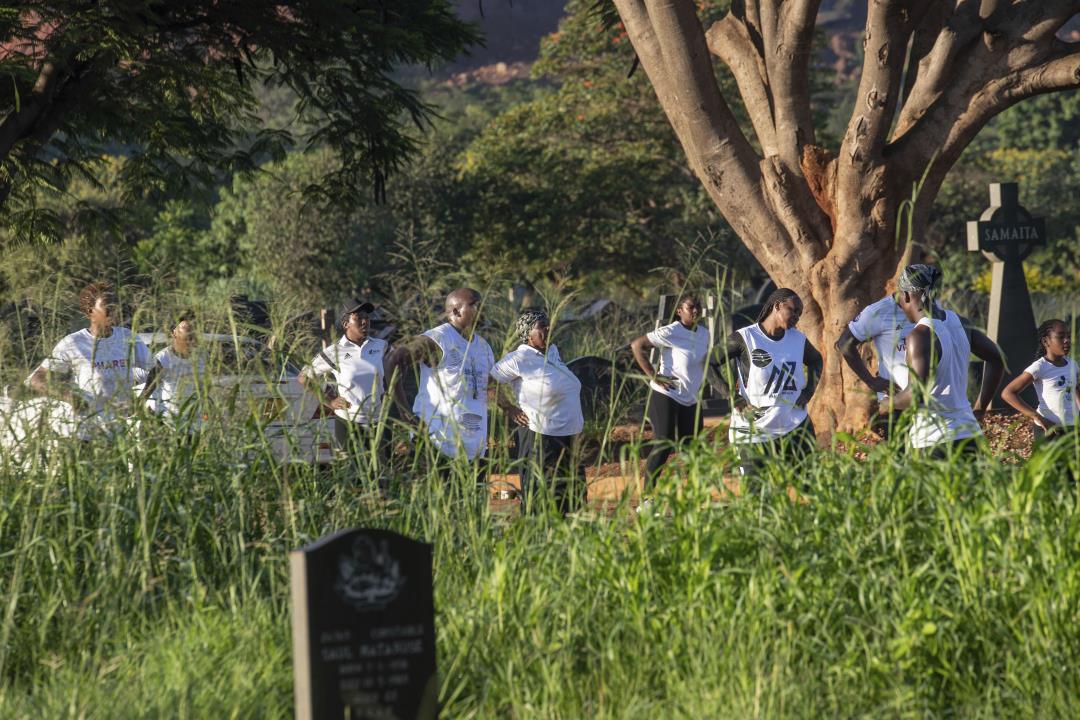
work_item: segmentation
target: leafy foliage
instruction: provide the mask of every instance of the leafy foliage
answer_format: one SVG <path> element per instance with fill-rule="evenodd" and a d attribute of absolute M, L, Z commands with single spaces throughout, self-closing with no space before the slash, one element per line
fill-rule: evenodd
<path fill-rule="evenodd" d="M 731 235 L 684 162 L 676 140 L 643 73 L 628 75 L 635 58 L 621 26 L 606 26 L 592 2 L 571 1 L 558 31 L 544 39 L 533 77 L 554 86 L 497 117 L 468 148 L 460 160 L 461 179 L 475 188 L 471 257 L 517 265 L 528 277 L 553 272 L 587 273 L 612 280 L 629 280 L 669 261 L 678 239 L 687 240 L 712 229 L 719 237 L 715 254 L 732 262 L 741 262 Z"/>
<path fill-rule="evenodd" d="M 25 236 L 54 235 L 55 228 L 33 203 L 40 185 L 62 189 L 74 174 L 93 179 L 100 157 L 109 150 L 130 156 L 122 170 L 123 186 L 137 193 L 153 190 L 174 196 L 214 184 L 221 172 L 251 171 L 268 158 L 280 158 L 295 144 L 333 147 L 340 160 L 328 177 L 316 178 L 309 190 L 331 197 L 350 197 L 371 186 L 382 197 L 387 179 L 416 148 L 416 139 L 407 133 L 402 118 L 421 128 L 431 117 L 431 108 L 395 78 L 395 69 L 408 64 L 433 64 L 451 57 L 477 38 L 472 28 L 458 21 L 448 0 L 361 1 L 301 0 L 271 3 L 207 0 L 179 3 L 144 0 L 89 4 L 71 1 L 52 3 L 21 3 L 0 13 L 0 74 L 14 91 L 0 96 L 0 201 L 8 221 L 16 222 Z M 297 98 L 295 112 L 302 133 L 265 125 L 259 115 L 253 89 L 260 85 L 288 88 Z"/>

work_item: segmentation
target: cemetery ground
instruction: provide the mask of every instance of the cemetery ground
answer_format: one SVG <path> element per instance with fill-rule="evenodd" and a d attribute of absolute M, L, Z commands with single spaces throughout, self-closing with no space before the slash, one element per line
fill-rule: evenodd
<path fill-rule="evenodd" d="M 616 511 L 566 519 L 553 515 L 510 516 L 494 511 L 460 468 L 449 480 L 418 474 L 382 504 L 364 501 L 374 490 L 337 465 L 328 472 L 274 464 L 253 429 L 222 424 L 183 440 L 159 426 L 119 439 L 115 446 L 85 445 L 37 455 L 28 468 L 5 461 L 0 472 L 0 717 L 290 717 L 293 709 L 287 552 L 340 527 L 384 527 L 433 544 L 439 695 L 444 717 L 901 717 L 926 715 L 1072 717 L 1079 712 L 1080 610 L 1080 508 L 1066 469 L 1080 465 L 1080 444 L 1076 436 L 1017 465 L 988 455 L 967 463 L 908 457 L 887 441 L 820 453 L 796 467 L 766 465 L 762 493 L 713 497 L 733 459 L 721 434 L 701 437 L 680 460 L 679 481 L 662 484 L 655 516 Z M 793 503 L 783 491 L 795 478 L 806 501 Z"/>

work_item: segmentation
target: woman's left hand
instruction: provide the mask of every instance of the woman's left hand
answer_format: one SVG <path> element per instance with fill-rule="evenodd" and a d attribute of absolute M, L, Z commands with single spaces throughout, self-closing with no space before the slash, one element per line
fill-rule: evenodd
<path fill-rule="evenodd" d="M 518 425 L 523 427 L 527 427 L 529 423 L 528 417 L 524 411 L 519 408 L 514 407 L 507 410 L 511 419 Z"/>

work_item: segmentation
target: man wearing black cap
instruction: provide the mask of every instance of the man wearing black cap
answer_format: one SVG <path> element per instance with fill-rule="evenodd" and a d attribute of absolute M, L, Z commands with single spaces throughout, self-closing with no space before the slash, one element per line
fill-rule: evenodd
<path fill-rule="evenodd" d="M 337 342 L 318 353 L 300 374 L 300 383 L 310 392 L 318 393 L 318 377 L 329 375 L 334 378 L 333 396 L 327 404 L 335 411 L 335 436 L 339 447 L 347 451 L 350 455 L 372 457 L 371 448 L 376 447 L 375 459 L 378 465 L 385 465 L 388 458 L 389 432 L 377 425 L 380 415 L 381 402 L 384 389 L 384 360 L 389 344 L 384 340 L 369 336 L 370 316 L 375 307 L 370 303 L 351 298 L 340 307 L 339 324 L 344 334 Z"/>

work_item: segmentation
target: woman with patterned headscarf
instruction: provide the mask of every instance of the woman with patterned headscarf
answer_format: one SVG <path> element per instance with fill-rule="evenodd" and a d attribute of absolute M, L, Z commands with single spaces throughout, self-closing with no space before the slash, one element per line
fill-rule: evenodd
<path fill-rule="evenodd" d="M 940 289 L 942 274 L 937 267 L 916 263 L 905 268 L 898 282 L 897 301 L 909 320 L 916 324 L 906 342 L 907 363 L 910 368 L 910 382 L 904 390 L 891 399 L 881 400 L 882 411 L 903 410 L 915 404 L 916 410 L 909 433 L 912 448 L 929 451 L 933 455 L 943 455 L 953 448 L 970 453 L 975 449 L 974 439 L 983 435 L 975 414 L 986 407 L 994 396 L 1004 371 L 1001 349 L 984 334 L 970 327 L 956 313 L 943 309 L 934 302 Z M 969 357 L 971 353 L 985 361 L 984 381 L 973 411 L 966 395 Z"/>
<path fill-rule="evenodd" d="M 516 405 L 499 392 L 499 403 L 518 426 L 517 444 L 520 467 L 522 510 L 526 510 L 538 495 L 537 481 L 547 477 L 551 482 L 551 490 L 559 510 L 565 514 L 585 499 L 584 474 L 580 464 L 576 438 L 583 428 L 584 422 L 580 399 L 581 383 L 562 361 L 556 346 L 548 343 L 551 322 L 543 310 L 529 309 L 521 313 L 516 326 L 519 346 L 508 353 L 494 365 L 489 375 L 499 383 L 508 385 L 516 401 Z"/>

